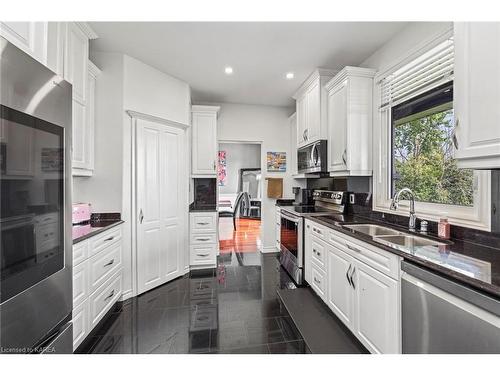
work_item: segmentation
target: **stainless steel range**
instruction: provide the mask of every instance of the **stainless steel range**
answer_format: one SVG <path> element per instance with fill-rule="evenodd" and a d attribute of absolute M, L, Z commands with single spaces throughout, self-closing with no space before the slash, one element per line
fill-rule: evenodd
<path fill-rule="evenodd" d="M 280 262 L 282 266 L 292 278 L 297 285 L 302 285 L 304 282 L 304 217 L 319 216 L 342 215 L 346 212 L 347 200 L 348 192 L 317 190 L 313 192 L 314 205 L 308 206 L 282 206 L 280 212 Z"/>

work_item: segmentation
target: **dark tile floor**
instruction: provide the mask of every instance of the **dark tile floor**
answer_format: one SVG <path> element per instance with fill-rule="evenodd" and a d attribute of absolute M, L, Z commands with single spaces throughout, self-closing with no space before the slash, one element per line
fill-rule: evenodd
<path fill-rule="evenodd" d="M 216 270 L 194 272 L 125 302 L 120 311 L 113 313 L 100 330 L 86 342 L 85 348 L 80 351 L 87 353 L 234 353 L 274 354 L 281 353 L 310 353 L 303 339 L 277 295 L 277 288 L 295 288 L 294 284 L 280 267 L 275 254 L 245 253 L 230 252 L 219 257 L 219 264 Z"/>

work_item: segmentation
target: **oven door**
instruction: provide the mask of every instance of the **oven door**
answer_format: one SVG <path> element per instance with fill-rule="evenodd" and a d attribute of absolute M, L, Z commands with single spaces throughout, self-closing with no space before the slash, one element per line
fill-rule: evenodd
<path fill-rule="evenodd" d="M 302 284 L 303 264 L 303 219 L 300 217 L 296 217 L 288 214 L 283 210 L 281 211 L 280 240 L 280 262 L 297 284 Z"/>

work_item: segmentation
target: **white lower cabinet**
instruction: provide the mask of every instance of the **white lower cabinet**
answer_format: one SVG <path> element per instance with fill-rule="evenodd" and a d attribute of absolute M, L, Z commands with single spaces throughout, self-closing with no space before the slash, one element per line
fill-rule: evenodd
<path fill-rule="evenodd" d="M 122 294 L 122 230 L 120 226 L 109 229 L 87 240 L 79 242 L 73 246 L 73 310 L 72 314 L 73 330 L 73 351 L 77 348 L 118 300 Z"/>
<path fill-rule="evenodd" d="M 190 212 L 190 266 L 194 268 L 212 268 L 216 267 L 216 263 L 218 244 L 218 237 L 217 233 L 218 223 L 218 212 Z"/>
<path fill-rule="evenodd" d="M 281 236 L 281 211 L 280 207 L 276 207 L 275 221 L 276 223 L 275 230 L 276 244 L 276 248 L 279 252 L 281 249 L 281 244 L 280 240 Z"/>
<path fill-rule="evenodd" d="M 398 281 L 388 277 L 359 261 L 355 261 L 353 278 L 354 300 L 354 320 L 355 334 L 366 347 L 373 353 L 396 353 L 400 352 L 398 340 L 399 336 L 398 332 L 400 327 L 398 316 L 399 304 Z"/>
<path fill-rule="evenodd" d="M 81 304 L 73 308 L 72 320 L 73 326 L 73 350 L 75 350 L 83 341 L 90 331 L 89 329 L 88 310 L 88 303 L 81 303 Z"/>
<path fill-rule="evenodd" d="M 310 284 L 312 288 L 318 295 L 321 299 L 322 298 L 325 302 L 327 294 L 327 279 L 324 269 L 323 271 L 320 267 L 313 263 L 311 263 L 312 267 L 311 272 L 311 282 Z"/>
<path fill-rule="evenodd" d="M 305 243 L 305 270 L 306 280 L 318 295 L 371 353 L 401 353 L 401 347 L 399 256 L 368 245 L 364 246 L 358 241 L 331 229 L 306 220 Z"/>
<path fill-rule="evenodd" d="M 330 308 L 346 326 L 351 327 L 354 325 L 353 310 L 353 294 L 351 287 L 349 276 L 354 259 L 342 251 L 331 245 L 328 252 L 328 263 L 327 267 L 328 283 L 328 294 L 327 303 Z"/>

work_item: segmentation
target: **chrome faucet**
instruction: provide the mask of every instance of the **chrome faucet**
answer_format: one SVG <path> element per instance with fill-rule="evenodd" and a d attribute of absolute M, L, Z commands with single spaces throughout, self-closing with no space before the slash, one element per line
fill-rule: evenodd
<path fill-rule="evenodd" d="M 390 207 L 391 210 L 397 210 L 398 208 L 400 198 L 401 194 L 406 193 L 410 196 L 410 207 L 409 226 L 409 230 L 411 231 L 415 231 L 416 224 L 415 205 L 415 194 L 408 188 L 403 188 L 396 193 L 393 198 Z"/>

